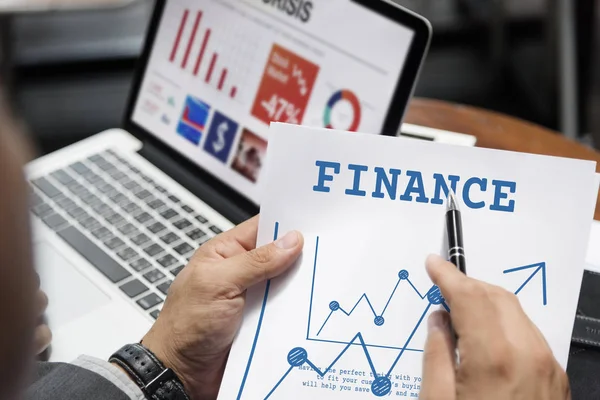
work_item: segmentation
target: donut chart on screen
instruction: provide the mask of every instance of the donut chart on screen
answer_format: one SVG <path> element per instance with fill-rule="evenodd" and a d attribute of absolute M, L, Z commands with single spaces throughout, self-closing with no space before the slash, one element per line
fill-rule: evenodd
<path fill-rule="evenodd" d="M 353 120 L 350 127 L 336 127 L 339 129 L 346 129 L 350 131 L 357 131 L 359 127 L 361 119 L 361 108 L 360 101 L 356 95 L 349 90 L 346 89 L 335 92 L 329 100 L 326 106 L 324 116 L 324 123 L 326 128 L 331 129 L 337 128 L 332 125 L 331 116 L 332 111 L 338 102 L 345 100 L 349 102 L 352 107 L 354 114 Z"/>

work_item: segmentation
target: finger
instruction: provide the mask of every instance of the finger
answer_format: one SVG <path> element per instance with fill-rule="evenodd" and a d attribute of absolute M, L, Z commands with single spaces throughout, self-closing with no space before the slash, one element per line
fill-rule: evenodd
<path fill-rule="evenodd" d="M 434 284 L 439 287 L 445 299 L 451 304 L 455 294 L 465 283 L 468 278 L 462 273 L 451 263 L 445 260 L 440 256 L 432 254 L 426 259 L 426 268 L 428 273 Z"/>
<path fill-rule="evenodd" d="M 258 229 L 258 216 L 256 216 L 221 234 L 220 234 L 200 247 L 197 253 L 200 256 L 216 256 L 222 259 L 230 258 L 246 252 L 247 251 L 255 249 Z"/>
<path fill-rule="evenodd" d="M 37 317 L 42 316 L 45 312 L 47 308 L 48 304 L 49 301 L 47 296 L 43 291 L 39 290 L 36 294 L 36 305 Z"/>
<path fill-rule="evenodd" d="M 35 329 L 34 340 L 34 346 L 35 354 L 38 355 L 43 352 L 48 348 L 51 343 L 52 337 L 52 333 L 48 325 L 40 325 Z"/>
<path fill-rule="evenodd" d="M 304 241 L 302 235 L 296 231 L 292 231 L 276 241 L 260 248 L 241 254 L 227 260 L 227 267 L 222 269 L 222 278 L 228 283 L 236 284 L 242 292 L 254 285 L 278 276 L 291 267 L 301 253 Z"/>
<path fill-rule="evenodd" d="M 420 394 L 420 398 L 426 400 L 449 400 L 455 398 L 455 349 L 450 327 L 449 314 L 441 310 L 430 315 L 428 322 L 428 335 L 425 347 L 423 359 L 423 382 Z"/>

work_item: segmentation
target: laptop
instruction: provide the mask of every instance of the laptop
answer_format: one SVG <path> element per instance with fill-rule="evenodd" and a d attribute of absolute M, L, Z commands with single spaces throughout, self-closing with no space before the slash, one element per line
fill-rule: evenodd
<path fill-rule="evenodd" d="M 156 4 L 121 130 L 111 129 L 31 162 L 26 168 L 32 192 L 31 208 L 36 261 L 42 284 L 50 299 L 47 317 L 54 334 L 51 357 L 52 361 L 71 361 L 82 353 L 105 359 L 124 344 L 140 340 L 158 316 L 171 283 L 200 245 L 258 212 L 261 190 L 261 171 L 268 141 L 269 123 L 274 121 L 390 135 L 397 135 L 432 34 L 428 21 L 386 0 L 158 0 Z"/>

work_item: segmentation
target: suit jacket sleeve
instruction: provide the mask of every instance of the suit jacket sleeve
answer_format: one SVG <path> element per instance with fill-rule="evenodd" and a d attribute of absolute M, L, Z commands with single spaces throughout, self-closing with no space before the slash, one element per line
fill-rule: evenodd
<path fill-rule="evenodd" d="M 37 363 L 34 373 L 34 380 L 28 389 L 25 399 L 36 400 L 61 400 L 65 399 L 76 400 L 141 400 L 146 399 L 141 391 L 122 370 L 107 362 L 90 357 L 82 356 L 70 364 L 60 363 Z"/>

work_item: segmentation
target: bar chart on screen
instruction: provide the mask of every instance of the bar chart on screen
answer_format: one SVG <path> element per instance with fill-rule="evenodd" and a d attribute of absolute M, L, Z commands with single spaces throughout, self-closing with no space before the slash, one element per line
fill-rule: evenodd
<path fill-rule="evenodd" d="M 169 64 L 194 78 L 194 82 L 206 85 L 234 100 L 240 100 L 244 83 L 251 67 L 253 50 L 256 40 L 244 30 L 237 32 L 235 26 L 221 24 L 219 19 L 211 20 L 211 9 L 199 9 L 185 8 L 173 17 L 173 24 L 172 31 L 174 36 L 169 46 L 167 55 Z M 218 14 L 222 19 L 222 11 Z"/>

